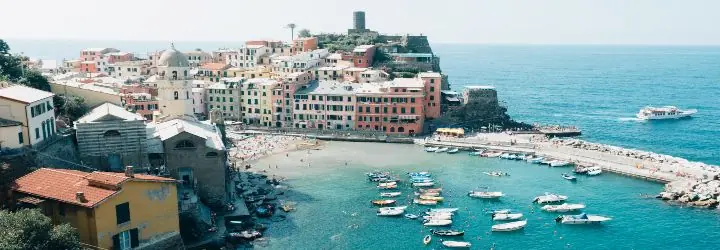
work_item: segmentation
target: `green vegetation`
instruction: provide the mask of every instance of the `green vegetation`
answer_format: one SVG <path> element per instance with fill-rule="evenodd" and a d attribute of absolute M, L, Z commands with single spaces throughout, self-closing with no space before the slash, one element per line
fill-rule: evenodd
<path fill-rule="evenodd" d="M 291 30 L 291 40 L 295 39 L 294 35 L 294 31 L 297 26 L 297 25 L 293 23 L 290 23 L 286 25 L 285 28 L 287 28 Z"/>
<path fill-rule="evenodd" d="M 72 96 L 56 95 L 53 100 L 53 101 L 59 112 L 59 115 L 65 117 L 70 121 L 74 121 L 78 119 L 87 113 L 89 109 L 88 105 L 85 103 L 84 98 L 77 96 Z"/>
<path fill-rule="evenodd" d="M 298 34 L 299 37 L 303 38 L 307 37 L 311 37 L 312 35 L 310 31 L 311 30 L 305 29 L 301 29 Z"/>
<path fill-rule="evenodd" d="M 77 249 L 82 249 L 79 239 L 79 235 L 76 229 L 67 224 L 55 226 L 51 225 L 51 219 L 41 214 L 39 210 L 33 209 L 23 209 L 16 212 L 11 212 L 4 210 L 0 210 L 0 249 L 16 250 L 25 249 L 35 249 L 39 250 L 50 249 L 66 249 L 70 250 Z"/>
<path fill-rule="evenodd" d="M 0 76 L 7 80 L 12 81 L 18 81 L 22 78 L 22 74 L 21 57 L 10 55 L 10 48 L 8 44 L 4 40 L 0 39 Z"/>
<path fill-rule="evenodd" d="M 381 39 L 379 39 L 379 36 L 368 33 L 369 34 L 352 34 L 348 35 L 340 34 L 321 34 L 317 35 L 318 39 L 318 43 L 319 47 L 327 49 L 331 52 L 341 51 L 350 52 L 357 46 L 361 45 L 376 44 L 382 43 Z"/>

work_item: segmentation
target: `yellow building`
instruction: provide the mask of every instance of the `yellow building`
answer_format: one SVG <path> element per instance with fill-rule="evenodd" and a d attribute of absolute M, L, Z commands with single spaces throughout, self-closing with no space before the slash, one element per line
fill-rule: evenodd
<path fill-rule="evenodd" d="M 75 170 L 41 168 L 16 180 L 13 189 L 13 196 L 18 200 L 18 206 L 30 208 L 38 208 L 56 223 L 68 223 L 79 230 L 81 242 L 104 249 L 129 249 L 141 247 L 149 247 L 153 249 L 162 249 L 182 247 L 182 241 L 179 232 L 178 201 L 177 197 L 176 180 L 161 177 L 133 173 L 130 166 L 126 173 L 96 172 L 89 173 Z"/>

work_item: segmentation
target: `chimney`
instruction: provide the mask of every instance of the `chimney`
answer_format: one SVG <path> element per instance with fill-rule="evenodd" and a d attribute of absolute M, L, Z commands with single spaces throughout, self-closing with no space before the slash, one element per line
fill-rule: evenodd
<path fill-rule="evenodd" d="M 76 200 L 81 203 L 83 203 L 87 202 L 87 199 L 85 197 L 84 192 L 80 191 L 77 191 L 75 197 L 76 195 Z"/>
<path fill-rule="evenodd" d="M 125 171 L 125 176 L 130 178 L 134 178 L 134 173 L 133 166 L 126 166 Z"/>

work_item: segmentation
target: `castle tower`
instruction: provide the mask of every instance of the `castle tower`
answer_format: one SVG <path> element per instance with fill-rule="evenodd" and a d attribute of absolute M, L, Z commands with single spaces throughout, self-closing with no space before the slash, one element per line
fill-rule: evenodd
<path fill-rule="evenodd" d="M 353 12 L 353 20 L 354 26 L 353 24 L 353 29 L 360 31 L 362 31 L 366 29 L 365 22 L 365 12 L 363 11 L 357 11 Z"/>
<path fill-rule="evenodd" d="M 166 50 L 161 54 L 157 64 L 159 77 L 157 81 L 159 105 L 159 112 L 154 113 L 154 120 L 157 122 L 177 118 L 183 118 L 196 120 L 193 110 L 192 101 L 192 76 L 190 76 L 190 64 L 186 55 L 176 49 L 172 44 L 170 49 Z"/>

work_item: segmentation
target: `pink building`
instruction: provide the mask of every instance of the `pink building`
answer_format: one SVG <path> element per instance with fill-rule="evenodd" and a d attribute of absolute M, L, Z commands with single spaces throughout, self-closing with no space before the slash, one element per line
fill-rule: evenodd
<path fill-rule="evenodd" d="M 102 70 L 101 69 L 99 64 L 102 62 L 92 61 L 84 61 L 80 62 L 80 72 L 91 73 L 98 73 Z"/>
<path fill-rule="evenodd" d="M 293 54 L 296 54 L 304 52 L 310 52 L 314 50 L 318 49 L 318 41 L 316 37 L 306 37 L 302 38 L 294 39 L 293 44 Z"/>
<path fill-rule="evenodd" d="M 113 64 L 117 62 L 122 62 L 131 61 L 134 57 L 135 56 L 131 53 L 125 52 L 112 52 L 106 54 L 108 63 Z"/>
<path fill-rule="evenodd" d="M 424 82 L 418 78 L 396 78 L 395 80 L 379 83 L 365 83 L 357 92 L 357 115 L 356 130 L 363 130 L 382 131 L 386 134 L 395 134 L 412 135 L 422 133 L 423 129 L 425 116 L 424 111 Z"/>
<path fill-rule="evenodd" d="M 440 73 L 434 72 L 423 72 L 418 74 L 418 78 L 424 82 L 424 90 L 425 96 L 424 101 L 425 109 L 425 117 L 431 119 L 438 118 L 441 113 L 441 87 L 442 77 Z"/>
<path fill-rule="evenodd" d="M 279 113 L 274 113 L 273 116 L 278 118 L 276 120 L 280 121 L 283 127 L 292 127 L 293 122 L 294 100 L 295 93 L 308 85 L 312 79 L 312 74 L 305 72 L 294 72 L 296 73 L 291 73 L 284 77 L 281 81 L 281 92 L 279 93 L 282 97 L 282 103 L 279 107 L 282 111 Z M 277 107 L 274 109 L 277 111 Z"/>
<path fill-rule="evenodd" d="M 117 49 L 113 48 L 89 48 L 81 50 L 80 60 L 83 61 L 99 61 L 105 59 L 105 54 L 115 52 L 121 52 Z"/>
<path fill-rule="evenodd" d="M 372 66 L 372 64 L 376 48 L 374 45 L 361 45 L 354 48 L 353 53 L 353 63 L 355 67 L 367 68 Z"/>
<path fill-rule="evenodd" d="M 157 90 L 156 88 L 135 84 L 133 85 L 124 86 L 120 89 L 121 97 L 122 101 L 127 109 L 143 116 L 146 120 L 151 121 L 153 112 L 158 109 Z"/>

